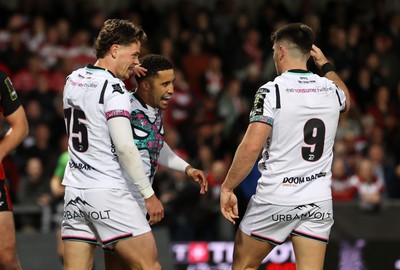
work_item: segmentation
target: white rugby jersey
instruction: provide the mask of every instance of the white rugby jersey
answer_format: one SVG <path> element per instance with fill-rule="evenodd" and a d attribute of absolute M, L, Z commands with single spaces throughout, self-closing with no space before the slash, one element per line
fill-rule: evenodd
<path fill-rule="evenodd" d="M 130 117 L 130 109 L 129 94 L 125 88 L 124 83 L 110 72 L 106 70 L 89 64 L 87 67 L 79 69 L 70 74 L 67 78 L 63 96 L 64 113 L 66 128 L 68 136 L 68 147 L 70 159 L 66 169 L 62 184 L 68 186 L 79 188 L 107 188 L 128 189 L 127 182 L 131 182 L 128 176 L 119 164 L 117 154 L 108 130 L 107 120 L 114 117 Z"/>
<path fill-rule="evenodd" d="M 154 108 L 146 104 L 138 97 L 133 94 L 130 95 L 131 109 L 130 107 L 131 115 L 131 124 L 135 143 L 140 153 L 145 173 L 149 177 L 151 184 L 153 184 L 154 176 L 158 167 L 158 158 L 164 143 L 163 113 L 163 111 L 157 108 Z M 135 198 L 145 213 L 147 211 L 145 207 L 144 198 L 134 184 L 129 184 L 130 189 L 133 193 Z"/>
<path fill-rule="evenodd" d="M 264 146 L 261 159 L 258 165 L 261 175 L 257 188 L 256 195 L 257 199 L 278 205 L 294 205 L 310 203 L 331 198 L 331 166 L 333 155 L 333 146 L 340 112 L 345 109 L 345 93 L 330 80 L 307 71 L 299 70 L 290 70 L 277 77 L 273 82 L 269 82 L 259 88 L 255 96 L 254 104 L 250 116 L 250 122 L 262 122 L 271 126 L 272 130 Z"/>

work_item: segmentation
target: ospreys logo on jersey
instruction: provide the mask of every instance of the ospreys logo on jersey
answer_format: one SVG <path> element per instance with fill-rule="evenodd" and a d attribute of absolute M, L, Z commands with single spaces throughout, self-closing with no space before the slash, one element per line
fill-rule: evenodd
<path fill-rule="evenodd" d="M 118 92 L 122 94 L 124 93 L 124 92 L 120 84 L 112 84 L 113 90 L 113 94 L 114 92 Z"/>
<path fill-rule="evenodd" d="M 262 122 L 267 124 L 271 126 L 273 125 L 273 118 L 264 115 L 264 102 L 266 98 L 266 93 L 270 93 L 270 90 L 264 88 L 260 88 L 256 93 L 252 109 L 250 115 L 250 121 L 253 122 Z"/>
<path fill-rule="evenodd" d="M 12 101 L 16 100 L 18 97 L 16 92 L 10 79 L 7 77 L 4 82 L 8 89 L 9 94 Z"/>
<path fill-rule="evenodd" d="M 257 93 L 255 96 L 254 102 L 252 110 L 252 116 L 261 115 L 263 115 L 264 102 L 266 95 L 265 93 L 261 92 L 257 92 Z"/>

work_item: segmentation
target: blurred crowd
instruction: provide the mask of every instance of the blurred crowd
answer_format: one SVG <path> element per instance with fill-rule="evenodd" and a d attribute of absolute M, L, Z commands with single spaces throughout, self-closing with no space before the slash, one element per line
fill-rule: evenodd
<path fill-rule="evenodd" d="M 142 54 L 157 53 L 168 57 L 176 66 L 175 94 L 164 116 L 166 140 L 173 150 L 196 167 L 205 171 L 211 188 L 206 196 L 200 196 L 198 187 L 183 175 L 160 168 L 155 179 L 155 188 L 166 208 L 166 217 L 161 225 L 169 225 L 172 240 L 207 240 L 220 238 L 219 213 L 219 187 L 224 178 L 233 156 L 247 126 L 254 95 L 258 87 L 276 76 L 272 55 L 271 33 L 280 25 L 291 22 L 302 22 L 313 28 L 316 38 L 315 43 L 323 50 L 349 88 L 352 96 L 352 107 L 349 113 L 341 116 L 336 139 L 332 189 L 334 200 L 358 201 L 362 210 L 377 211 L 385 200 L 400 198 L 400 131 L 399 127 L 400 101 L 400 5 L 393 1 L 378 0 L 318 1 L 307 0 L 291 1 L 259 1 L 256 8 L 245 1 L 221 0 L 211 1 L 212 5 L 202 5 L 203 1 L 181 0 L 159 8 L 156 1 L 139 0 L 111 11 L 94 5 L 92 1 L 20 1 L 12 8 L 0 3 L 0 67 L 8 73 L 25 107 L 30 127 L 30 135 L 17 150 L 4 161 L 15 205 L 37 205 L 42 209 L 51 209 L 53 198 L 50 189 L 50 181 L 58 158 L 65 149 L 65 131 L 62 107 L 62 94 L 65 78 L 73 70 L 96 60 L 91 45 L 106 18 L 126 18 L 142 26 L 148 35 L 148 41 L 142 49 Z M 258 173 L 255 165 L 254 170 L 237 189 L 241 207 L 245 207 L 247 201 L 254 191 Z M 18 230 L 35 231 L 45 228 L 42 216 L 17 215 Z M 133 78 L 126 81 L 127 88 L 134 91 L 136 82 Z M 309 70 L 319 73 L 311 61 Z"/>

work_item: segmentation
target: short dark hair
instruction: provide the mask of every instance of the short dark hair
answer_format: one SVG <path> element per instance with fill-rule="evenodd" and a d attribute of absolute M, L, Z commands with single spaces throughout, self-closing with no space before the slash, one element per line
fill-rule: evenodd
<path fill-rule="evenodd" d="M 139 26 L 135 25 L 134 23 L 127 20 L 117 19 L 109 19 L 104 22 L 104 24 L 95 42 L 94 47 L 95 53 L 97 58 L 103 58 L 108 52 L 112 45 L 116 44 L 123 45 L 128 45 L 132 43 L 139 42 L 143 43 L 147 40 L 147 36 L 143 29 Z"/>
<path fill-rule="evenodd" d="M 159 71 L 169 70 L 174 68 L 172 62 L 165 57 L 161 55 L 155 54 L 149 54 L 139 59 L 140 60 L 141 66 L 147 69 L 146 75 L 145 76 L 137 77 L 136 79 L 139 84 L 141 82 L 140 81 L 148 79 L 154 76 L 156 76 Z"/>
<path fill-rule="evenodd" d="M 297 46 L 300 51 L 304 54 L 308 54 L 311 50 L 312 46 L 314 42 L 314 35 L 312 29 L 308 26 L 302 23 L 291 23 L 283 26 L 274 32 L 271 36 L 271 40 L 274 44 L 274 42 L 286 41 Z"/>

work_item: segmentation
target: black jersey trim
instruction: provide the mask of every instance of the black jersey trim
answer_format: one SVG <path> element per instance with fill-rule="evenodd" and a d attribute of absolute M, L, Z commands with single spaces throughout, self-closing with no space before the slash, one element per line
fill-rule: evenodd
<path fill-rule="evenodd" d="M 138 95 L 134 94 L 133 95 L 139 102 L 143 107 L 143 108 L 148 109 L 147 105 L 146 104 Z"/>
<path fill-rule="evenodd" d="M 104 104 L 104 96 L 106 88 L 108 84 L 108 80 L 106 80 L 103 86 L 101 93 L 99 102 L 100 104 Z"/>
<path fill-rule="evenodd" d="M 88 63 L 87 68 L 92 69 L 102 70 L 106 71 L 111 74 L 115 79 L 116 77 L 110 70 L 96 66 L 92 65 L 94 64 L 89 64 Z"/>
<path fill-rule="evenodd" d="M 277 84 L 275 84 L 276 100 L 276 109 L 280 109 L 281 108 L 281 104 L 280 97 L 279 88 Z"/>
<path fill-rule="evenodd" d="M 286 72 L 297 73 L 312 73 L 310 71 L 301 69 L 291 69 Z"/>
<path fill-rule="evenodd" d="M 340 106 L 342 106 L 342 105 L 338 91 L 338 88 L 336 88 L 336 93 L 338 100 Z"/>
<path fill-rule="evenodd" d="M 339 90 L 337 86 L 335 91 L 338 99 L 338 100 L 340 107 L 342 106 L 342 102 L 341 102 L 338 90 Z M 345 112 L 346 110 L 346 105 L 345 108 L 339 112 Z"/>

